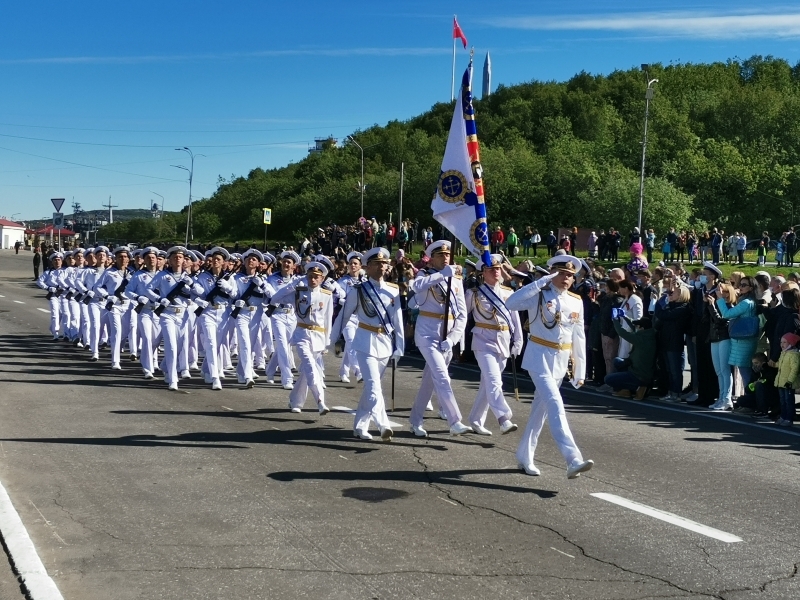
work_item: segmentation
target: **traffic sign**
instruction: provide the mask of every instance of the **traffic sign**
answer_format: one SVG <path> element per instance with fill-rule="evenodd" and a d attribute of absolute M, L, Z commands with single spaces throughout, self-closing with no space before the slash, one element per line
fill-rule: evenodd
<path fill-rule="evenodd" d="M 51 201 L 57 213 L 60 212 L 61 208 L 66 200 L 63 198 L 52 198 Z"/>
<path fill-rule="evenodd" d="M 271 208 L 263 208 L 263 221 L 265 225 L 267 225 L 271 224 Z"/>
<path fill-rule="evenodd" d="M 59 229 L 63 228 L 64 224 L 64 214 L 59 212 L 55 212 L 57 213 L 53 213 L 53 227 Z"/>

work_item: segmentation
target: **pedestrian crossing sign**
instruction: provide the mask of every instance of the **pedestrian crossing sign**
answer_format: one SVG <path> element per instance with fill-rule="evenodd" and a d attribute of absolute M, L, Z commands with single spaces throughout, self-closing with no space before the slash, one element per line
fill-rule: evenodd
<path fill-rule="evenodd" d="M 263 221 L 265 225 L 267 225 L 271 224 L 271 208 L 263 208 Z"/>

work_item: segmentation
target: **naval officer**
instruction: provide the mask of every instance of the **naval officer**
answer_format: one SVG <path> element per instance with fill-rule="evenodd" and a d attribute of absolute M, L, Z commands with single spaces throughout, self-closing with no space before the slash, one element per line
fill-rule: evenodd
<path fill-rule="evenodd" d="M 529 338 L 521 366 L 528 371 L 536 388 L 527 426 L 518 447 L 516 455 L 520 468 L 530 475 L 540 475 L 540 470 L 534 466 L 534 452 L 546 418 L 553 437 L 567 464 L 567 476 L 571 479 L 593 467 L 593 461 L 584 459 L 574 440 L 568 424 L 559 388 L 572 358 L 573 368 L 571 383 L 576 389 L 583 385 L 586 367 L 583 316 L 583 303 L 581 297 L 569 291 L 576 272 L 582 268 L 580 260 L 572 256 L 564 255 L 551 258 L 547 264 L 552 272 L 515 292 L 505 301 L 508 310 L 529 311 Z"/>

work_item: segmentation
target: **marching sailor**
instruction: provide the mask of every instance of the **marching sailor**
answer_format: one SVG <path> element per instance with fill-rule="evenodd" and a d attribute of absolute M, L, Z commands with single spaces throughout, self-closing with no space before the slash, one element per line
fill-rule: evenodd
<path fill-rule="evenodd" d="M 96 272 L 94 268 L 95 264 L 94 248 L 89 248 L 84 250 L 84 258 L 85 264 L 75 278 L 75 286 L 77 290 L 76 300 L 78 302 L 80 314 L 80 330 L 78 347 L 90 348 L 90 333 L 91 329 L 89 305 L 84 302 L 88 289 L 86 285 L 87 277 L 91 274 Z"/>
<path fill-rule="evenodd" d="M 356 315 L 356 330 L 351 340 L 352 349 L 360 366 L 360 371 L 364 376 L 364 386 L 354 420 L 354 436 L 363 439 L 373 439 L 368 431 L 371 419 L 378 425 L 383 441 L 391 441 L 393 433 L 387 414 L 381 384 L 381 379 L 390 359 L 397 360 L 404 354 L 403 320 L 401 311 L 398 286 L 383 280 L 390 258 L 387 249 L 377 247 L 368 251 L 363 257 L 368 277 L 349 286 L 345 304 L 331 332 L 330 345 L 335 344 L 341 334 L 342 328 L 348 326 Z"/>
<path fill-rule="evenodd" d="M 293 379 L 292 370 L 294 363 L 290 342 L 296 326 L 297 321 L 294 311 L 294 305 L 291 301 L 283 304 L 270 303 L 275 307 L 272 316 L 272 322 L 275 350 L 267 367 L 266 374 L 268 383 L 273 383 L 276 368 L 280 366 L 281 376 L 281 382 L 284 389 L 292 390 L 293 386 Z M 300 258 L 294 251 L 285 251 L 280 254 L 280 270 L 269 276 L 268 282 L 278 293 L 284 287 L 289 285 L 299 278 L 294 274 L 295 266 L 300 262 Z"/>
<path fill-rule="evenodd" d="M 153 311 L 159 316 L 164 346 L 164 357 L 160 366 L 170 390 L 178 391 L 178 377 L 190 379 L 188 360 L 189 346 L 187 327 L 187 310 L 193 306 L 190 301 L 192 292 L 202 294 L 202 288 L 195 288 L 195 283 L 189 274 L 183 271 L 185 257 L 189 257 L 189 250 L 181 246 L 170 247 L 167 253 L 168 267 L 155 275 L 147 287 L 147 296 L 158 305 Z"/>
<path fill-rule="evenodd" d="M 154 247 L 147 247 L 139 254 L 143 261 L 142 269 L 134 273 L 126 290 L 126 295 L 135 303 L 132 313 L 137 319 L 137 325 L 138 337 L 141 343 L 139 358 L 145 379 L 153 379 L 160 327 L 159 320 L 153 313 L 153 304 L 147 294 L 147 288 L 157 273 L 156 268 L 158 260 L 158 249 Z"/>
<path fill-rule="evenodd" d="M 296 325 L 290 341 L 297 349 L 300 360 L 300 375 L 291 392 L 289 405 L 292 412 L 299 413 L 304 404 L 309 389 L 318 405 L 319 414 L 324 415 L 330 412 L 324 401 L 324 389 L 322 373 L 318 364 L 318 358 L 327 346 L 331 330 L 333 309 L 331 292 L 321 287 L 322 282 L 327 273 L 327 268 L 321 263 L 312 261 L 306 264 L 306 278 L 299 278 L 284 286 L 272 296 L 271 304 L 275 306 L 290 304 L 297 317 Z"/>
<path fill-rule="evenodd" d="M 53 336 L 53 340 L 58 340 L 61 336 L 61 329 L 62 317 L 61 302 L 59 296 L 61 281 L 61 275 L 64 256 L 61 252 L 55 252 L 49 256 L 50 264 L 50 268 L 43 271 L 36 282 L 37 286 L 48 292 L 48 300 L 50 304 L 50 312 L 51 316 L 50 325 L 50 331 Z"/>
<path fill-rule="evenodd" d="M 345 324 L 341 332 L 345 340 L 344 355 L 339 374 L 341 382 L 350 383 L 350 370 L 352 369 L 358 383 L 362 378 L 360 367 L 352 344 L 358 325 L 358 313 L 354 311 L 350 319 Z M 362 261 L 363 257 L 360 252 L 352 251 L 347 256 L 347 273 L 336 281 L 347 295 L 350 288 L 362 280 Z"/>
<path fill-rule="evenodd" d="M 512 412 L 504 397 L 502 374 L 509 356 L 513 359 L 522 351 L 522 329 L 518 313 L 507 309 L 505 302 L 512 293 L 513 289 L 501 285 L 503 256 L 494 254 L 489 265 L 480 260 L 476 266 L 483 276 L 483 283 L 467 291 L 466 304 L 474 319 L 474 327 L 472 331 L 472 349 L 481 371 L 481 379 L 476 399 L 468 420 L 476 434 L 492 435 L 484 425 L 489 407 L 497 419 L 503 434 L 515 431 L 518 426 L 511 421 Z"/>
<path fill-rule="evenodd" d="M 130 260 L 130 249 L 126 246 L 118 246 L 114 251 L 115 266 L 105 270 L 95 285 L 95 290 L 108 313 L 108 317 L 111 351 L 111 369 L 120 370 L 120 356 L 122 341 L 128 337 L 129 323 L 126 314 L 130 307 L 130 300 L 124 293 L 130 280 L 130 275 L 127 268 Z"/>
<path fill-rule="evenodd" d="M 410 429 L 417 437 L 427 437 L 427 432 L 423 427 L 424 412 L 431 397 L 431 391 L 435 391 L 443 413 L 450 426 L 450 433 L 455 436 L 473 431 L 461 422 L 461 414 L 452 389 L 448 366 L 452 358 L 452 347 L 461 340 L 466 325 L 467 314 L 462 282 L 449 262 L 451 254 L 451 243 L 446 240 L 440 240 L 429 245 L 425 252 L 429 259 L 429 266 L 419 272 L 416 278 L 410 283 L 419 311 L 415 329 L 415 342 L 426 363 L 423 371 L 421 385 L 410 414 Z"/>
<path fill-rule="evenodd" d="M 76 346 L 82 346 L 80 338 L 81 330 L 81 313 L 80 304 L 76 297 L 80 293 L 76 282 L 83 275 L 84 267 L 84 254 L 85 250 L 82 248 L 76 248 L 72 253 L 72 264 L 67 270 L 67 274 L 65 280 L 68 286 L 68 293 L 65 295 L 69 305 L 69 339 Z"/>
<path fill-rule="evenodd" d="M 574 440 L 568 424 L 559 388 L 568 369 L 572 357 L 572 384 L 576 389 L 583 385 L 585 373 L 585 336 L 583 324 L 583 303 L 581 297 L 569 291 L 576 272 L 582 268 L 580 260 L 572 256 L 564 255 L 551 258 L 547 263 L 551 273 L 513 293 L 506 302 L 508 310 L 529 311 L 529 338 L 521 366 L 528 371 L 536 388 L 527 426 L 518 447 L 516 455 L 520 468 L 530 475 L 540 475 L 540 470 L 534 466 L 534 454 L 540 434 L 546 419 L 555 442 L 567 463 L 567 476 L 571 479 L 592 468 L 593 461 L 584 459 Z"/>
<path fill-rule="evenodd" d="M 107 313 L 101 306 L 102 297 L 96 291 L 96 286 L 102 277 L 106 269 L 106 262 L 109 252 L 108 248 L 104 246 L 97 246 L 94 250 L 94 258 L 95 266 L 85 276 L 82 289 L 86 289 L 82 302 L 87 306 L 89 313 L 90 328 L 89 332 L 90 338 L 89 346 L 92 353 L 89 362 L 95 362 L 99 360 L 99 347 L 107 338 L 107 324 L 108 320 Z"/>
<path fill-rule="evenodd" d="M 242 272 L 237 273 L 232 279 L 235 289 L 234 297 L 236 298 L 231 316 L 235 322 L 235 330 L 238 343 L 238 352 L 239 358 L 237 366 L 238 381 L 250 388 L 254 387 L 255 371 L 253 366 L 254 352 L 263 359 L 263 349 L 260 353 L 256 350 L 259 344 L 264 301 L 269 299 L 274 291 L 258 273 L 259 264 L 263 261 L 263 254 L 256 249 L 248 249 L 242 256 L 243 261 Z"/>

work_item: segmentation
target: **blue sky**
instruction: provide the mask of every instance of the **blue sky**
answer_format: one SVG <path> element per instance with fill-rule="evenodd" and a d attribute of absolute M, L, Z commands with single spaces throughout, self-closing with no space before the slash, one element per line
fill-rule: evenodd
<path fill-rule="evenodd" d="M 187 155 L 174 149 L 185 145 L 201 156 L 195 159 L 194 198 L 208 197 L 215 189 L 218 176 L 245 175 L 254 167 L 271 168 L 302 159 L 314 138 L 331 134 L 339 139 L 360 128 L 414 116 L 450 97 L 452 16 L 455 12 L 481 67 L 487 49 L 493 57 L 493 86 L 539 80 L 565 80 L 581 70 L 600 74 L 653 62 L 711 62 L 758 54 L 782 57 L 794 65 L 800 58 L 800 9 L 787 3 L 726 1 L 710 2 L 653 0 L 645 4 L 619 1 L 439 1 L 367 2 L 346 1 L 242 2 L 176 1 L 78 2 L 5 2 L 0 35 L 0 216 L 19 220 L 49 216 L 52 196 L 78 200 L 85 210 L 99 209 L 109 199 L 121 208 L 146 208 L 162 194 L 167 211 L 184 207 L 188 198 L 187 174 L 171 165 L 188 165 Z M 469 53 L 458 47 L 458 72 L 466 67 Z"/>

